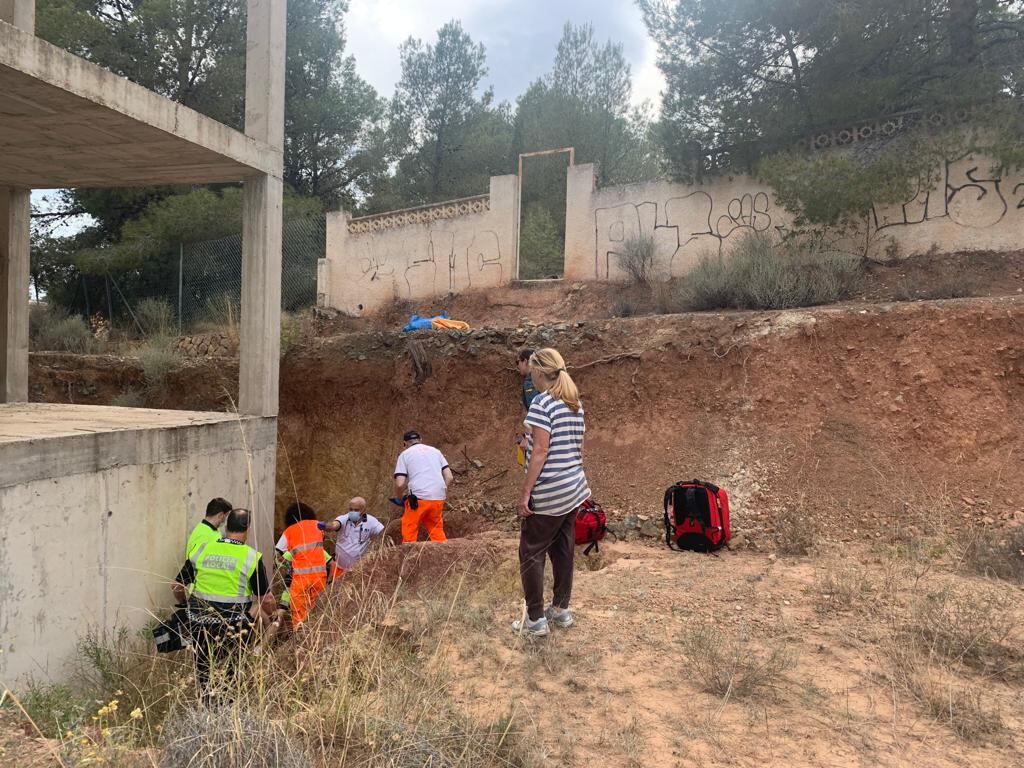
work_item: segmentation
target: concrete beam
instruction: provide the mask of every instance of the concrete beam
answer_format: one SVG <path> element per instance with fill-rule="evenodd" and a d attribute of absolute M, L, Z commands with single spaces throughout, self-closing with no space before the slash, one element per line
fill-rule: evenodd
<path fill-rule="evenodd" d="M 262 173 L 281 174 L 282 150 L 250 137 L 71 54 L 0 20 L 0 184 L 28 188 L 193 183 L 237 181 Z"/>
<path fill-rule="evenodd" d="M 35 0 L 0 0 L 0 20 L 11 24 L 30 34 L 34 34 L 35 16 Z"/>
<path fill-rule="evenodd" d="M 22 189 L 9 189 L 0 187 L 0 402 L 8 403 L 28 401 L 28 348 L 30 237 L 31 191 Z"/>
<path fill-rule="evenodd" d="M 284 92 L 287 0 L 248 0 L 247 31 L 245 121 L 245 131 L 247 135 L 281 152 L 284 144 Z"/>

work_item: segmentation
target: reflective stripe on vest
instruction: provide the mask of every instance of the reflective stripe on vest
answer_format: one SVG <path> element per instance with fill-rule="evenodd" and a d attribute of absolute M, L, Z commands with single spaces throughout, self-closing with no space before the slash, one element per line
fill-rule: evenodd
<path fill-rule="evenodd" d="M 303 520 L 290 526 L 283 532 L 288 544 L 288 549 L 292 557 L 292 574 L 304 574 L 320 572 L 325 573 L 323 551 L 323 533 L 318 529 L 316 520 Z"/>
<path fill-rule="evenodd" d="M 201 522 L 194 527 L 189 536 L 186 547 L 186 557 L 190 557 L 194 550 L 203 543 L 209 541 L 215 541 L 219 539 L 220 535 L 218 531 L 212 528 L 204 522 Z"/>
<path fill-rule="evenodd" d="M 238 604 L 249 603 L 253 600 L 249 582 L 261 556 L 259 552 L 243 544 L 219 540 L 214 542 L 205 542 L 196 549 L 191 558 L 196 570 L 192 596 L 212 602 Z"/>

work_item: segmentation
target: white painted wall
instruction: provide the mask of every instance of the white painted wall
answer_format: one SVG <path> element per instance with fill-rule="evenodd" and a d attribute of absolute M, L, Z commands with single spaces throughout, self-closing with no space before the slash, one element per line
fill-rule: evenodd
<path fill-rule="evenodd" d="M 15 450 L 22 459 L 36 457 L 33 471 L 0 475 L 0 645 L 0 684 L 21 686 L 29 679 L 59 679 L 66 675 L 78 641 L 88 627 L 139 629 L 151 622 L 154 612 L 173 603 L 168 585 L 184 561 L 184 547 L 188 532 L 202 517 L 208 499 L 221 495 L 237 506 L 255 506 L 249 475 L 258 495 L 268 488 L 273 499 L 276 419 L 249 419 L 191 426 L 183 418 L 181 426 L 98 433 L 0 444 L 0 465 Z M 272 508 L 260 515 L 259 548 L 270 551 Z"/>
<path fill-rule="evenodd" d="M 318 268 L 318 304 L 356 315 L 374 310 L 396 299 L 423 299 L 473 289 L 503 285 L 515 278 L 515 254 L 518 194 L 517 176 L 491 177 L 488 211 L 393 226 L 392 216 L 376 217 L 381 224 L 388 218 L 387 226 L 364 233 L 349 232 L 350 216 L 344 211 L 327 216 L 327 251 Z M 406 219 L 425 218 L 414 213 L 396 216 Z M 450 205 L 441 203 L 435 209 Z"/>
<path fill-rule="evenodd" d="M 703 255 L 727 252 L 729 243 L 751 231 L 784 234 L 792 228 L 792 216 L 778 205 L 770 188 L 747 176 L 721 176 L 695 186 L 660 181 L 596 189 L 594 165 L 586 164 L 568 168 L 564 278 L 571 280 L 626 280 L 617 256 L 626 240 L 635 235 L 651 235 L 656 245 L 655 272 L 663 279 L 685 275 Z M 493 177 L 489 212 L 353 234 L 349 232 L 347 213 L 328 216 L 327 257 L 320 262 L 318 288 L 320 305 L 358 314 L 381 307 L 396 298 L 427 299 L 457 291 L 508 284 L 515 279 L 516 176 Z M 869 218 L 871 255 L 903 257 L 941 251 L 1015 250 L 1024 246 L 1024 172 L 1004 176 L 992 173 L 989 159 L 970 156 L 946 163 L 935 174 L 936 182 L 902 205 L 877 206 Z M 863 249 L 863 233 L 839 246 L 859 254 Z"/>

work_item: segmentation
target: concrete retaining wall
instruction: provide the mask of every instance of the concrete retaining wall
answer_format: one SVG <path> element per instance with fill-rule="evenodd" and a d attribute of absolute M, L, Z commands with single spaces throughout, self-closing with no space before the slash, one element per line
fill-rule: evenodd
<path fill-rule="evenodd" d="M 276 418 L 234 419 L 203 413 L 194 425 L 184 411 L 177 426 L 89 432 L 78 435 L 0 442 L 0 631 L 0 682 L 21 686 L 29 679 L 61 679 L 75 655 L 77 641 L 91 625 L 102 631 L 124 626 L 135 631 L 151 622 L 154 611 L 173 603 L 168 586 L 183 562 L 187 533 L 201 518 L 208 499 L 221 495 L 237 506 L 254 507 L 251 487 L 274 488 Z M 262 515 L 257 544 L 268 552 L 272 547 L 272 510 Z"/>

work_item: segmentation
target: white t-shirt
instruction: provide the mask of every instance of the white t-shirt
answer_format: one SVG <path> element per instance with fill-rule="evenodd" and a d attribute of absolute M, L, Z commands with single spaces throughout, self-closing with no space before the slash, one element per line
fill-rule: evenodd
<path fill-rule="evenodd" d="M 336 520 L 342 525 L 337 533 L 335 553 L 335 563 L 338 568 L 347 569 L 353 566 L 359 558 L 363 556 L 369 548 L 372 538 L 384 531 L 384 525 L 376 518 L 371 515 L 367 514 L 365 522 L 354 523 L 349 520 L 347 514 L 337 516 Z"/>
<path fill-rule="evenodd" d="M 408 492 L 423 500 L 446 500 L 446 486 L 442 473 L 449 465 L 445 458 L 438 449 L 418 442 L 404 450 L 398 458 L 395 470 L 395 476 L 406 476 L 408 480 Z"/>

